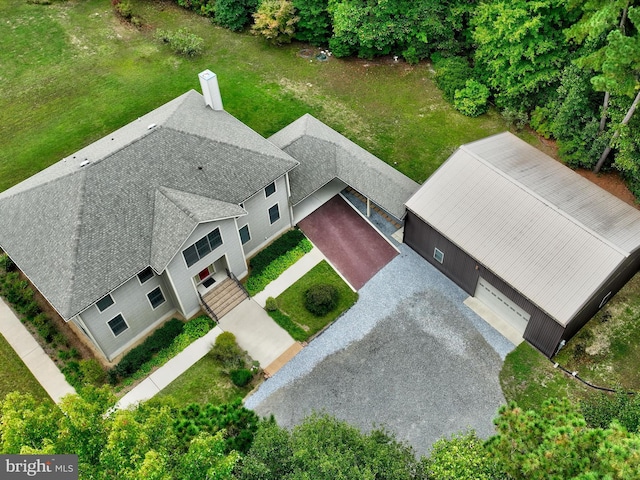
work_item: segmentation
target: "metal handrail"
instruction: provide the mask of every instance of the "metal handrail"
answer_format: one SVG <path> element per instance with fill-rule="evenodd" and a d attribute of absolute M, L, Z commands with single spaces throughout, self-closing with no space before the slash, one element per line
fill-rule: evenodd
<path fill-rule="evenodd" d="M 244 286 L 237 278 L 234 273 L 227 268 L 226 267 L 226 271 L 228 275 L 242 290 L 248 299 L 250 296 L 248 292 Z"/>
<path fill-rule="evenodd" d="M 215 314 L 204 300 L 202 296 L 199 291 L 197 291 L 199 299 L 201 304 L 212 319 L 217 323 L 219 323 L 219 321 L 217 315 Z"/>

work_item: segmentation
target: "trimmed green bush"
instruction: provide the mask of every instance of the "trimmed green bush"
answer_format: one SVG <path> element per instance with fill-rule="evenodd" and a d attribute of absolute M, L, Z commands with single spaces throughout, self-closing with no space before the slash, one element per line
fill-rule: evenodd
<path fill-rule="evenodd" d="M 247 385 L 251 380 L 253 376 L 252 372 L 248 369 L 242 368 L 243 369 L 238 369 L 230 371 L 230 376 L 233 383 L 238 387 L 243 387 Z"/>
<path fill-rule="evenodd" d="M 467 82 L 473 75 L 473 71 L 466 57 L 456 56 L 447 58 L 437 57 L 434 60 L 434 67 L 436 71 L 435 77 L 435 81 L 438 87 L 443 92 L 444 98 L 453 103 L 456 91 L 465 88 Z"/>
<path fill-rule="evenodd" d="M 224 332 L 216 338 L 215 343 L 209 354 L 226 368 L 233 369 L 244 368 L 245 364 L 245 355 L 244 353 L 237 344 L 235 335 L 230 332 Z"/>
<path fill-rule="evenodd" d="M 180 320 L 174 318 L 158 329 L 140 345 L 129 351 L 113 369 L 116 373 L 110 376 L 110 382 L 114 378 L 122 378 L 130 375 L 139 369 L 142 365 L 153 357 L 153 355 L 172 344 L 175 338 L 182 332 L 184 325 Z"/>
<path fill-rule="evenodd" d="M 320 317 L 325 315 L 331 311 L 337 306 L 339 299 L 339 294 L 337 289 L 334 285 L 328 284 L 316 284 L 309 288 L 305 293 L 305 308 L 314 315 Z"/>
<path fill-rule="evenodd" d="M 302 246 L 306 238 L 300 229 L 294 229 L 285 233 L 253 257 L 249 262 L 252 272 L 257 273 L 265 270 L 274 260 L 290 251 Z"/>
<path fill-rule="evenodd" d="M 265 304 L 265 308 L 267 312 L 271 312 L 276 311 L 278 307 L 275 298 L 269 296 L 266 300 Z"/>
<path fill-rule="evenodd" d="M 473 79 L 466 80 L 465 88 L 456 91 L 454 97 L 454 107 L 463 114 L 470 117 L 476 117 L 486 112 L 488 108 L 487 102 L 490 95 L 490 92 L 487 86 Z"/>
<path fill-rule="evenodd" d="M 79 360 L 79 370 L 82 377 L 82 382 L 85 384 L 91 384 L 97 386 L 101 386 L 105 382 L 106 378 L 106 373 L 104 369 L 96 359 L 88 359 L 84 360 Z"/>

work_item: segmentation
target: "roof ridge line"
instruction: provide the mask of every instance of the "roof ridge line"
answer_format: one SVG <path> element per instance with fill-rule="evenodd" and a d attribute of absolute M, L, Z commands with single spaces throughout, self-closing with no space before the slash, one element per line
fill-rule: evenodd
<path fill-rule="evenodd" d="M 73 270 L 70 276 L 70 281 L 67 288 L 66 297 L 68 299 L 65 311 L 66 309 L 68 312 L 71 305 L 72 294 L 75 289 L 75 283 L 78 279 L 76 274 L 79 267 L 77 260 L 78 252 L 80 244 L 80 237 L 79 232 L 83 225 L 82 219 L 85 209 L 85 202 L 81 201 L 76 217 L 75 227 L 74 231 L 73 240 L 74 245 L 72 249 L 72 259 Z M 86 182 L 87 172 L 85 171 L 80 172 L 81 179 L 80 194 L 80 198 L 84 198 L 86 191 Z M 88 306 L 73 314 L 70 318 L 76 315 L 81 311 L 91 305 Z"/>
<path fill-rule="evenodd" d="M 459 146 L 459 149 L 470 155 L 495 172 L 523 190 L 559 214 L 568 219 L 581 228 L 612 248 L 627 258 L 631 253 L 623 250 L 617 245 L 580 221 L 572 215 L 567 212 L 554 203 L 543 197 L 509 174 L 467 148 L 467 144 Z"/>

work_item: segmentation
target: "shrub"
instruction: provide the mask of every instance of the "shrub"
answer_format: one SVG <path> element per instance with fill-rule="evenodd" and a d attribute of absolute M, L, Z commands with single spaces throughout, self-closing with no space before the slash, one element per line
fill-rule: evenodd
<path fill-rule="evenodd" d="M 295 38 L 299 41 L 309 43 L 315 46 L 327 45 L 332 33 L 331 19 L 328 12 L 328 0 L 293 0 L 293 4 L 296 9 L 299 20 L 296 26 Z"/>
<path fill-rule="evenodd" d="M 177 0 L 178 5 L 184 8 L 190 9 L 198 14 L 206 17 L 210 17 L 214 15 L 214 11 L 216 2 L 213 0 Z"/>
<path fill-rule="evenodd" d="M 114 368 L 115 373 L 110 375 L 110 382 L 113 381 L 113 376 L 122 378 L 130 375 L 140 368 L 146 362 L 162 349 L 168 347 L 178 335 L 182 332 L 184 325 L 181 321 L 174 318 L 168 321 L 167 323 L 157 330 L 140 345 L 130 350 Z"/>
<path fill-rule="evenodd" d="M 272 297 L 268 297 L 265 304 L 265 308 L 268 312 L 272 312 L 278 309 L 276 300 Z"/>
<path fill-rule="evenodd" d="M 234 334 L 230 332 L 224 332 L 216 338 L 215 343 L 210 353 L 213 358 L 221 363 L 225 368 L 232 369 L 244 368 L 245 364 L 245 354 L 236 343 L 236 338 Z"/>
<path fill-rule="evenodd" d="M 190 32 L 187 29 L 183 28 L 175 31 L 170 31 L 158 29 L 155 34 L 155 38 L 160 41 L 169 45 L 170 47 L 176 54 L 188 56 L 195 56 L 200 54 L 204 49 L 204 40 L 200 37 Z"/>
<path fill-rule="evenodd" d="M 275 45 L 280 45 L 291 42 L 295 31 L 295 25 L 298 21 L 300 17 L 295 16 L 295 9 L 290 0 L 262 0 L 257 10 L 253 15 L 254 23 L 251 31 L 255 34 L 260 35 Z"/>
<path fill-rule="evenodd" d="M 309 288 L 305 293 L 305 308 L 314 315 L 320 317 L 325 315 L 338 306 L 339 294 L 337 288 L 330 284 L 316 284 Z"/>
<path fill-rule="evenodd" d="M 88 359 L 84 360 L 79 360 L 79 370 L 84 384 L 90 384 L 98 386 L 102 385 L 105 381 L 106 377 L 106 372 L 100 364 L 96 359 Z"/>
<path fill-rule="evenodd" d="M 122 18 L 128 21 L 133 17 L 132 4 L 127 0 L 122 1 L 120 0 L 112 0 L 112 4 L 116 13 Z"/>
<path fill-rule="evenodd" d="M 605 429 L 609 427 L 612 421 L 616 420 L 630 432 L 640 432 L 640 397 L 629 395 L 623 392 L 614 394 L 604 393 L 597 393 L 580 402 L 580 409 L 589 427 Z"/>
<path fill-rule="evenodd" d="M 435 81 L 438 87 L 443 93 L 443 95 L 448 101 L 453 103 L 456 91 L 465 88 L 467 82 L 473 75 L 473 71 L 466 57 L 454 56 L 456 57 L 438 58 L 434 61 L 434 67 L 436 71 L 435 77 Z"/>
<path fill-rule="evenodd" d="M 215 4 L 213 8 L 214 14 L 214 21 L 216 24 L 234 31 L 241 31 L 251 20 L 251 16 L 256 10 L 258 4 L 257 0 L 216 0 Z"/>
<path fill-rule="evenodd" d="M 251 272 L 245 284 L 245 286 L 250 295 L 254 295 L 264 289 L 266 285 L 277 278 L 283 272 L 305 254 L 311 250 L 313 246 L 300 230 L 295 229 L 288 232 L 283 235 L 251 259 L 249 263 L 251 268 Z"/>
<path fill-rule="evenodd" d="M 476 117 L 486 112 L 488 107 L 487 102 L 490 95 L 489 89 L 483 84 L 473 79 L 471 79 L 466 81 L 465 88 L 456 91 L 454 97 L 454 107 L 463 114 L 470 117 Z"/>
<path fill-rule="evenodd" d="M 33 318 L 33 323 L 38 333 L 45 341 L 49 343 L 53 340 L 53 336 L 56 332 L 55 328 L 51 324 L 46 314 L 40 313 Z"/>
<path fill-rule="evenodd" d="M 252 372 L 248 369 L 242 368 L 243 369 L 238 369 L 230 371 L 230 376 L 233 383 L 238 387 L 243 387 L 247 385 L 251 380 L 253 376 Z"/>

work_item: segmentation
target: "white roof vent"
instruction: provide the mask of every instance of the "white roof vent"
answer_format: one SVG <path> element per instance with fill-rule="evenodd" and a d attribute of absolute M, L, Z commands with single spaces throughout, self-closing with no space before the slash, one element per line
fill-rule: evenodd
<path fill-rule="evenodd" d="M 199 74 L 199 77 L 202 90 L 206 105 L 210 106 L 214 110 L 223 111 L 223 106 L 216 74 L 209 70 L 205 70 Z"/>
<path fill-rule="evenodd" d="M 147 128 L 149 130 L 150 130 L 156 127 L 157 125 L 154 123 L 150 124 Z"/>
<path fill-rule="evenodd" d="M 80 167 L 83 167 L 91 163 L 91 161 L 89 160 L 85 160 L 80 163 Z"/>

